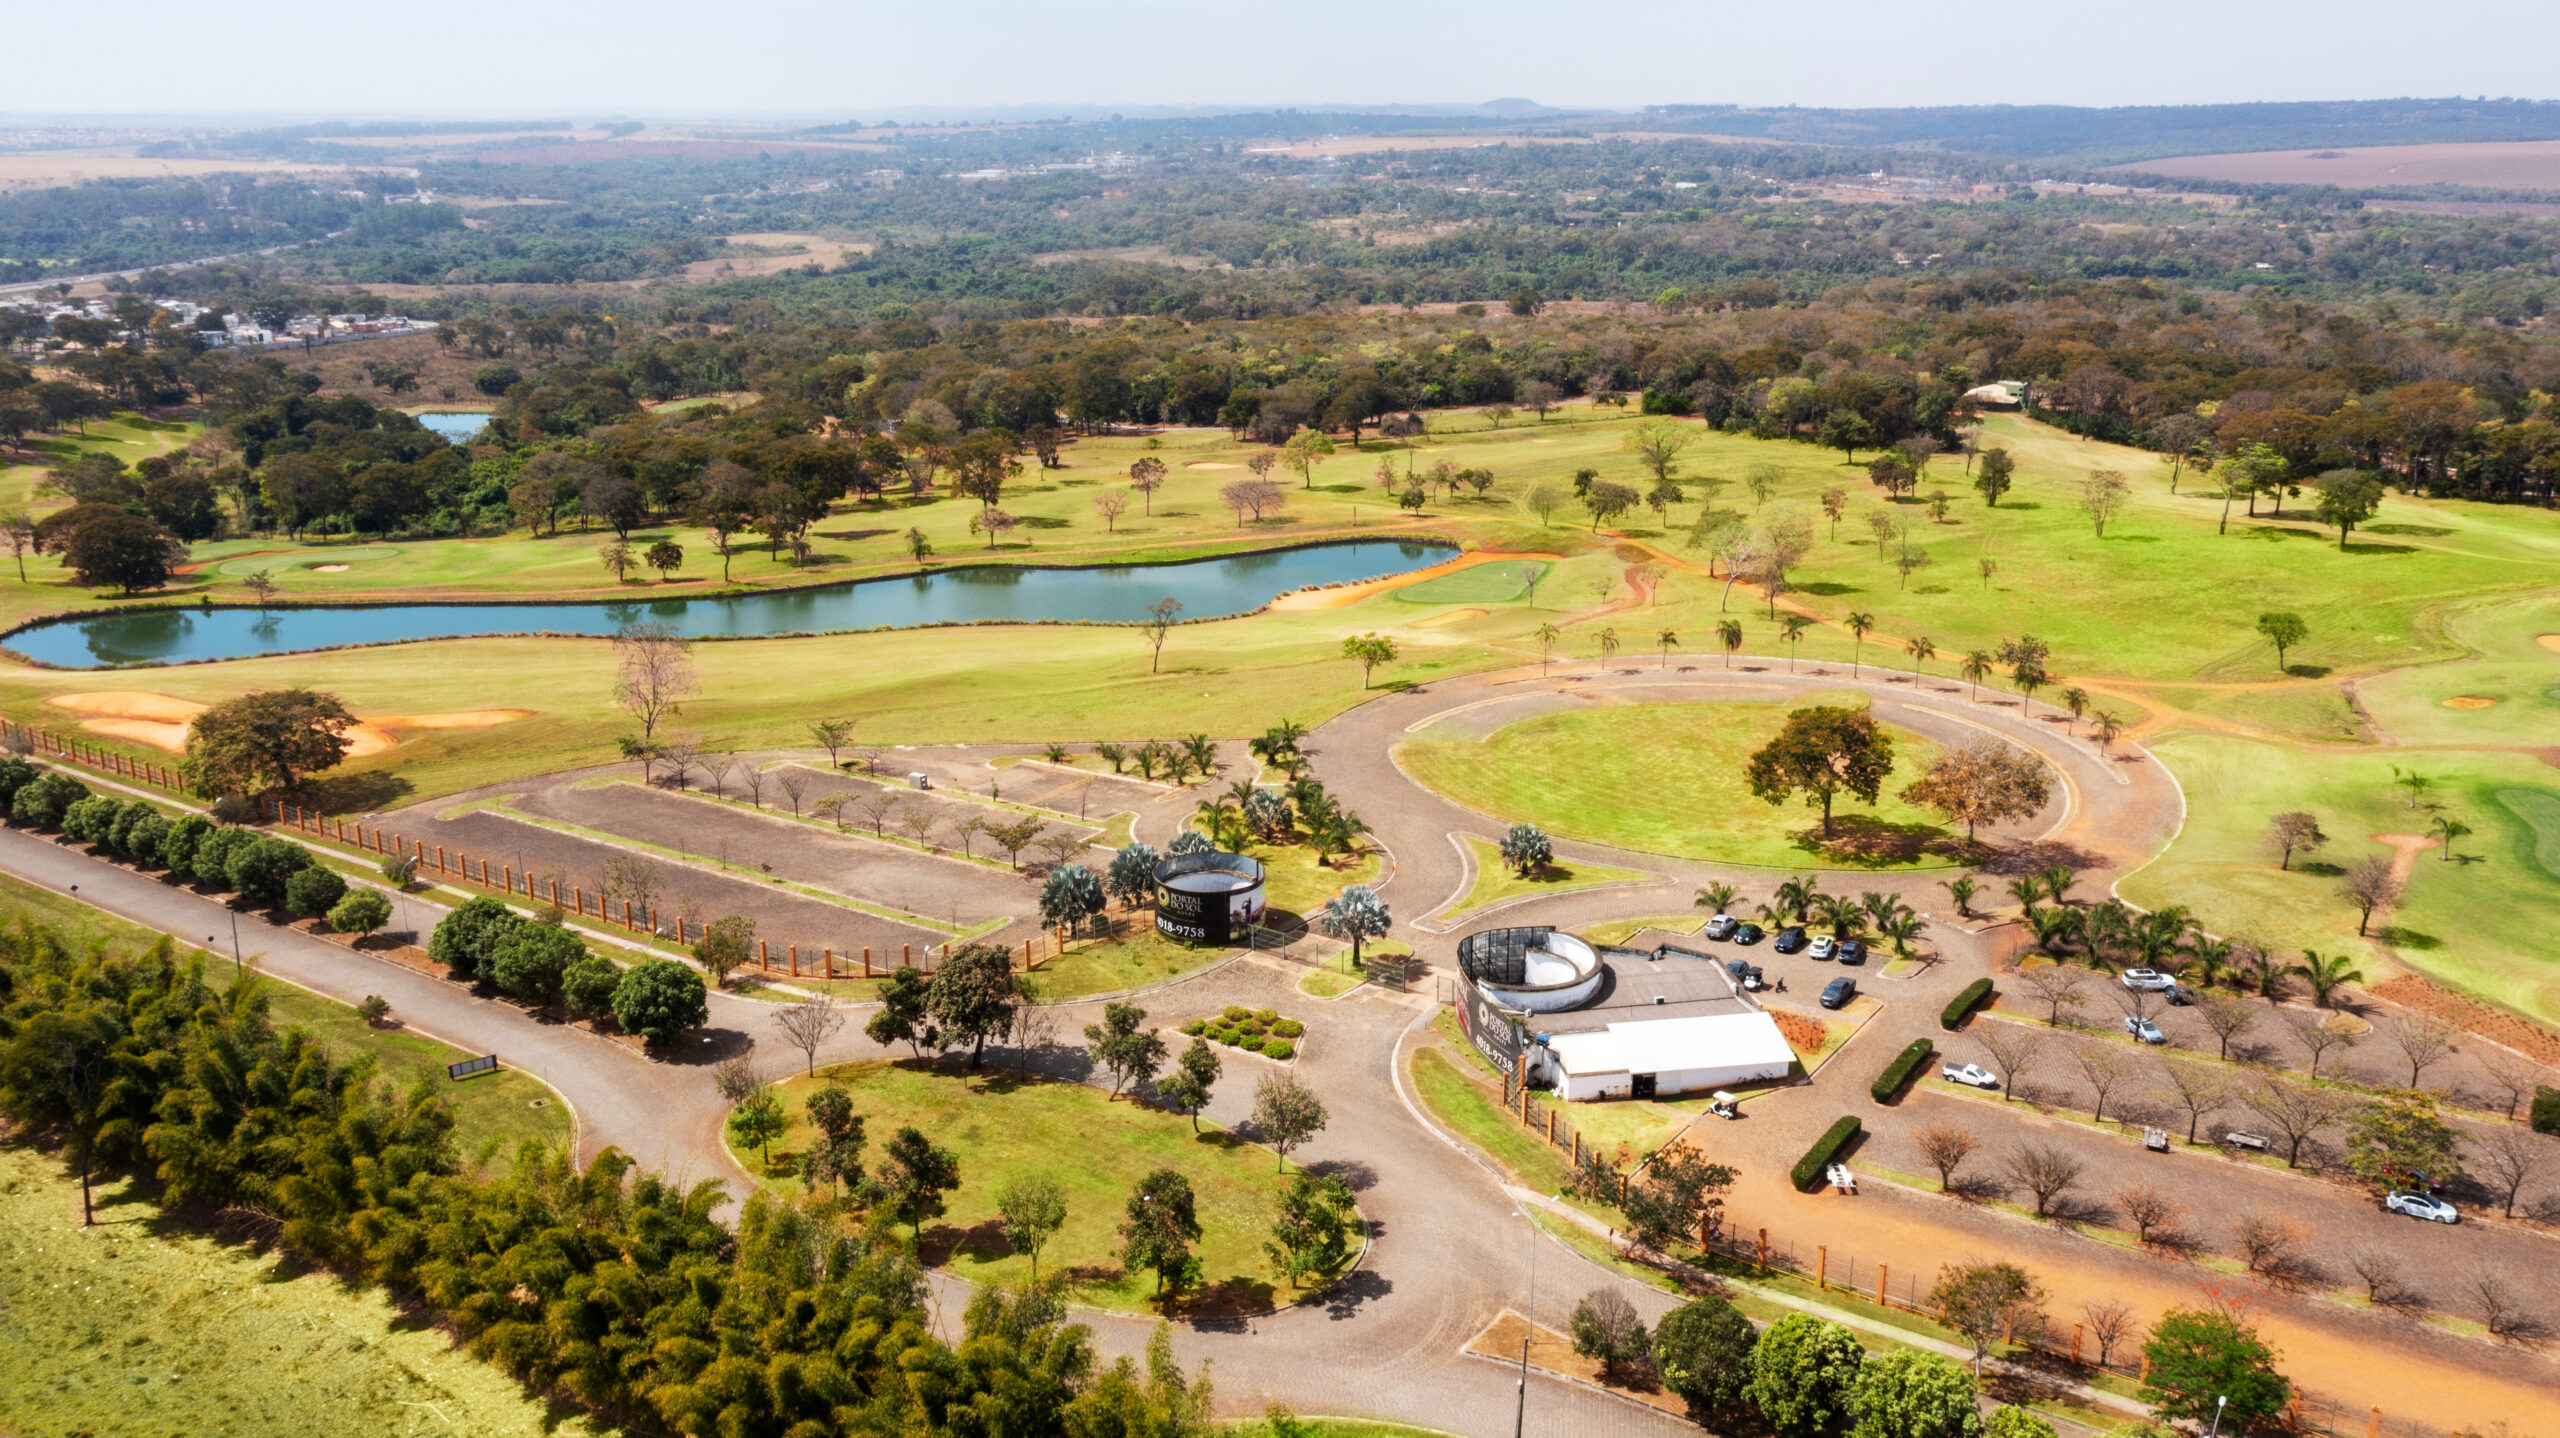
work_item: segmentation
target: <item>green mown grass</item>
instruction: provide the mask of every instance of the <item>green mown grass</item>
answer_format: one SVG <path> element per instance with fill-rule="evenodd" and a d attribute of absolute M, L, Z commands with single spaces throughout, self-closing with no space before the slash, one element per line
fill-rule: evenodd
<path fill-rule="evenodd" d="M 1544 577 L 1550 567 L 1546 562 L 1524 561 L 1482 564 L 1397 589 L 1394 593 L 1399 602 L 1431 605 L 1507 603 L 1526 597 L 1535 581 Z"/>
<path fill-rule="evenodd" d="M 1438 917 L 1448 923 L 1485 906 L 1532 894 L 1553 895 L 1615 883 L 1655 877 L 1641 871 L 1588 862 L 1553 862 L 1525 879 L 1501 858 L 1499 846 L 1472 835 L 1463 836 L 1475 863 L 1476 881 L 1457 905 Z"/>
<path fill-rule="evenodd" d="M 1123 990 L 1162 982 L 1217 961 L 1228 953 L 1226 949 L 1186 945 L 1167 939 L 1154 930 L 1152 916 L 1124 920 L 1120 934 L 1075 942 L 1061 955 L 1043 962 L 1033 975 L 1043 1000 L 1054 1001 Z"/>
<path fill-rule="evenodd" d="M 1750 755 L 1776 735 L 1791 710 L 1813 706 L 1811 700 L 1782 704 L 1747 700 L 1688 704 L 1604 705 L 1538 716 L 1505 726 L 1483 739 L 1418 737 L 1397 748 L 1397 759 L 1417 780 L 1462 804 L 1506 822 L 1529 821 L 1560 835 L 1637 851 L 1771 867 L 1821 863 L 1870 867 L 1947 867 L 1954 861 L 1916 849 L 1947 837 L 1933 816 L 1891 797 L 1935 761 L 1936 745 L 1890 725 L 1896 764 L 1874 807 L 1846 798 L 1834 809 L 1838 836 L 1826 844 L 1819 836 L 1819 817 L 1795 801 L 1775 807 L 1751 796 L 1743 775 Z"/>
<path fill-rule="evenodd" d="M 1067 1222 L 1041 1254 L 1042 1273 L 1071 1275 L 1075 1300 L 1131 1312 L 1154 1307 L 1152 1275 L 1122 1273 L 1115 1236 L 1130 1192 L 1145 1174 L 1161 1167 L 1182 1172 L 1193 1187 L 1203 1238 L 1195 1247 L 1205 1281 L 1192 1306 L 1250 1310 L 1292 1299 L 1289 1283 L 1275 1274 L 1261 1248 L 1276 1213 L 1276 1193 L 1289 1182 L 1269 1150 L 1190 1119 L 1073 1083 L 1021 1079 L 992 1071 L 965 1077 L 952 1068 L 868 1060 L 789 1080 L 778 1086 L 793 1118 L 789 1133 L 774 1146 L 778 1160 L 802 1150 L 810 1135 L 803 1108 L 810 1093 L 827 1084 L 843 1085 L 866 1120 L 871 1159 L 901 1126 L 914 1125 L 956 1156 L 963 1182 L 946 1197 L 946 1214 L 925 1224 L 922 1237 L 927 1258 L 972 1281 L 1003 1284 L 1027 1278 L 1031 1264 L 1006 1246 L 995 1207 L 996 1194 L 1012 1177 L 1047 1176 L 1068 1190 Z M 801 1186 L 780 1161 L 769 1170 L 755 1152 L 735 1149 L 739 1162 L 776 1192 L 797 1193 Z M 1223 1085 L 1250 1083 L 1242 1064 L 1228 1068 Z"/>

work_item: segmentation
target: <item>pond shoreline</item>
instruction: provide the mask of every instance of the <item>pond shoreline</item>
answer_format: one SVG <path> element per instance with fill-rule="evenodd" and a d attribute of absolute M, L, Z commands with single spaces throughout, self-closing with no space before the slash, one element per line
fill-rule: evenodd
<path fill-rule="evenodd" d="M 117 672 L 460 639 L 528 638 L 612 640 L 609 632 L 546 630 L 498 631 L 361 640 L 207 657 L 62 664 L 27 652 L 11 641 L 31 631 L 83 625 L 101 620 L 176 615 L 450 609 L 610 608 L 810 597 L 895 582 L 997 574 L 1068 574 L 1214 564 L 1371 544 L 1442 551 L 1425 563 L 1352 578 L 1336 579 L 1278 590 L 1250 608 L 1176 619 L 1182 625 L 1222 621 L 1263 613 L 1282 597 L 1421 573 L 1464 555 L 1462 543 L 1442 536 L 1401 534 L 1377 539 L 1344 537 L 1206 554 L 1084 564 L 1022 564 L 998 560 L 766 588 L 734 588 L 695 594 L 607 599 L 474 598 L 279 600 L 264 605 L 159 599 L 126 607 L 64 611 L 31 617 L 0 631 L 0 655 L 33 668 L 70 673 Z M 688 635 L 698 643 L 847 636 L 929 628 L 1053 625 L 1135 627 L 1137 619 L 982 617 L 735 634 Z"/>

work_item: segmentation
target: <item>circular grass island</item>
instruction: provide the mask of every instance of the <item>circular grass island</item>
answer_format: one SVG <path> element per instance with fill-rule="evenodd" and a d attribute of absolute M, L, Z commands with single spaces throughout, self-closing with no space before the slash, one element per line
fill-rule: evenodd
<path fill-rule="evenodd" d="M 1067 1192 L 1067 1219 L 1040 1254 L 1040 1273 L 1067 1277 L 1069 1300 L 1119 1312 L 1163 1312 L 1195 1318 L 1254 1314 L 1314 1296 L 1341 1271 L 1311 1277 L 1294 1289 L 1264 1253 L 1281 1191 L 1295 1180 L 1297 1165 L 1282 1169 L 1273 1151 L 1192 1119 L 1076 1082 L 1023 1076 L 989 1066 L 967 1075 L 955 1063 L 868 1060 L 828 1068 L 775 1084 L 791 1123 L 767 1162 L 729 1135 L 730 1154 L 769 1191 L 788 1197 L 803 1192 L 796 1161 L 814 1134 L 804 1111 L 810 1094 L 831 1084 L 844 1087 L 865 1123 L 867 1172 L 897 1129 L 913 1125 L 956 1158 L 961 1184 L 944 1196 L 945 1213 L 922 1224 L 918 1250 L 925 1263 L 977 1284 L 1014 1285 L 1031 1275 L 1030 1260 L 1009 1248 L 995 1204 L 996 1193 L 1013 1178 L 1048 1177 Z M 1124 1272 L 1116 1248 L 1129 1195 L 1144 1175 L 1164 1167 L 1182 1173 L 1192 1188 L 1202 1236 L 1193 1250 L 1200 1264 L 1201 1283 L 1168 1309 L 1158 1306 L 1153 1274 Z M 1253 1066 L 1229 1062 L 1220 1085 L 1250 1084 Z M 1355 1234 L 1345 1269 L 1361 1251 Z"/>
<path fill-rule="evenodd" d="M 1530 822 L 1553 834 L 1645 853 L 1775 868 L 1815 865 L 1870 870 L 1947 868 L 1965 863 L 1961 835 L 1950 832 L 1937 815 L 1894 797 L 1936 761 L 1940 747 L 1912 731 L 1888 724 L 1896 761 L 1873 807 L 1844 796 L 1834 804 L 1834 835 L 1824 839 L 1818 810 L 1795 798 L 1774 806 L 1751 795 L 1745 772 L 1752 755 L 1778 733 L 1792 710 L 1820 706 L 1866 708 L 1864 696 L 1842 691 L 1781 701 L 1717 700 L 1692 703 L 1600 704 L 1524 718 L 1480 736 L 1437 725 L 1396 748 L 1395 759 L 1416 781 L 1462 805 L 1507 823 Z"/>

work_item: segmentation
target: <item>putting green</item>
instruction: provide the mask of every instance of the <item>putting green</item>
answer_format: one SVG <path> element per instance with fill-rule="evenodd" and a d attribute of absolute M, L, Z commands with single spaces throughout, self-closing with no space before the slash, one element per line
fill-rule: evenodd
<path fill-rule="evenodd" d="M 1392 591 L 1399 601 L 1418 604 L 1507 603 L 1524 597 L 1536 581 L 1544 576 L 1550 565 L 1542 561 L 1523 561 L 1507 563 L 1483 563 Z"/>
<path fill-rule="evenodd" d="M 2534 856 L 2537 863 L 2554 878 L 2560 878 L 2560 795 L 2533 789 L 2509 788 L 2496 791 L 2497 801 L 2533 829 L 2535 837 Z"/>
<path fill-rule="evenodd" d="M 1751 796 L 1743 773 L 1750 757 L 1781 729 L 1790 710 L 1820 702 L 1857 703 L 1845 694 L 1779 703 L 1747 701 L 1597 706 L 1521 720 L 1482 738 L 1425 734 L 1397 748 L 1397 759 L 1416 780 L 1466 806 L 1508 822 L 1531 822 L 1556 834 L 1638 851 L 1771 867 L 1926 868 L 1955 866 L 1952 837 L 1933 815 L 1892 797 L 1936 760 L 1938 747 L 1917 735 L 1888 725 L 1897 760 L 1875 807 L 1846 798 L 1835 805 L 1835 832 L 1827 844 L 1819 833 L 1819 814 L 1795 800 L 1776 807 Z"/>
<path fill-rule="evenodd" d="M 343 565 L 390 558 L 401 552 L 396 546 L 377 545 L 246 556 L 229 560 L 216 569 L 219 574 L 238 577 L 263 569 L 273 573 L 296 569 L 314 569 L 324 565 Z"/>

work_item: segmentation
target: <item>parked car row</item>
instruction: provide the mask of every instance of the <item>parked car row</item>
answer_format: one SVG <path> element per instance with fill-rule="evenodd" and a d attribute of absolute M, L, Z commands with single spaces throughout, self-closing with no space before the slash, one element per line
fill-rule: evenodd
<path fill-rule="evenodd" d="M 1803 926 L 1789 926 L 1778 931 L 1771 943 L 1774 951 L 1784 954 L 1803 952 L 1814 961 L 1836 961 L 1851 966 L 1864 965 L 1868 951 L 1860 940 L 1827 936 L 1810 936 Z M 1755 944 L 1769 934 L 1760 926 L 1720 913 L 1709 920 L 1702 933 L 1708 939 L 1746 945 Z"/>

